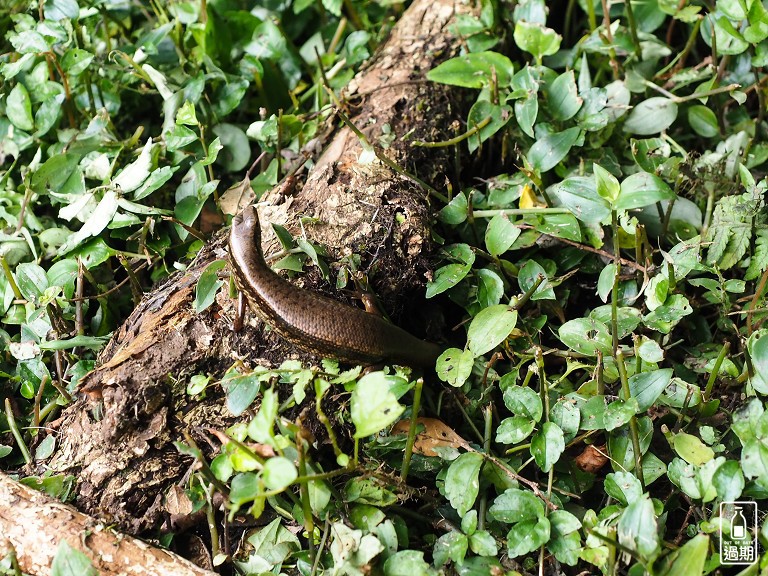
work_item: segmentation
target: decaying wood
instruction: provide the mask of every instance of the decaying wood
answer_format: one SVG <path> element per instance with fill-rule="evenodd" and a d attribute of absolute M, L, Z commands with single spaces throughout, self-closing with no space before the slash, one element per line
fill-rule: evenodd
<path fill-rule="evenodd" d="M 18 483 L 0 473 L 0 540 L 0 558 L 13 551 L 23 572 L 34 576 L 50 574 L 52 563 L 62 541 L 86 555 L 100 575 L 160 576 L 201 576 L 214 574 L 168 551 L 160 549 L 140 540 L 114 531 L 98 521 L 38 491 Z"/>
<path fill-rule="evenodd" d="M 199 315 L 193 310 L 194 290 L 199 275 L 212 260 L 226 258 L 226 248 L 221 234 L 208 243 L 188 269 L 148 294 L 103 352 L 99 367 L 84 379 L 83 386 L 90 392 L 67 410 L 59 428 L 58 449 L 48 464 L 52 470 L 77 474 L 77 504 L 82 510 L 113 522 L 132 534 L 160 526 L 168 514 L 164 495 L 183 477 L 191 462 L 178 454 L 172 443 L 188 432 L 201 446 L 215 450 L 217 444 L 208 430 L 223 428 L 233 422 L 223 405 L 219 386 L 210 387 L 205 400 L 192 400 L 185 395 L 185 385 L 191 375 L 204 373 L 218 379 L 234 362 L 279 361 L 295 353 L 251 318 L 241 333 L 232 332 L 233 305 L 224 288 L 213 305 Z M 410 293 L 422 289 L 430 268 L 425 253 L 429 245 L 429 199 L 424 189 L 376 161 L 363 161 L 361 143 L 348 127 L 339 127 L 299 192 L 288 194 L 268 193 L 261 216 L 299 233 L 298 217 L 312 216 L 316 224 L 303 223 L 308 236 L 338 257 L 358 252 L 378 294 L 394 317 Z M 450 0 L 417 0 L 402 16 L 384 47 L 356 77 L 344 99 L 349 117 L 391 160 L 441 190 L 454 172 L 451 148 L 429 149 L 413 147 L 410 140 L 439 141 L 455 136 L 466 111 L 454 89 L 426 82 L 425 73 L 437 63 L 456 54 L 461 45 L 450 29 L 456 13 L 469 13 L 470 6 Z"/>

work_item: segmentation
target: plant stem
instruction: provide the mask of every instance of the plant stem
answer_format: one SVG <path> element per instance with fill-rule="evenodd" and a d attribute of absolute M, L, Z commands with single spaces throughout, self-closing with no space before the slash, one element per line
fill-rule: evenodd
<path fill-rule="evenodd" d="M 616 210 L 612 210 L 612 229 L 613 239 L 614 261 L 615 268 L 613 285 L 611 295 L 611 321 L 612 343 L 612 349 L 614 358 L 616 358 L 619 351 L 618 324 L 618 292 L 621 269 L 620 246 L 618 218 L 618 214 Z"/>
<path fill-rule="evenodd" d="M 523 209 L 497 209 L 479 210 L 473 211 L 473 216 L 481 218 L 490 218 L 494 216 L 502 214 L 511 215 L 526 215 L 549 214 L 563 214 L 570 213 L 570 210 L 563 208 L 527 208 Z"/>
<path fill-rule="evenodd" d="M 18 428 L 11 404 L 10 399 L 6 397 L 5 402 L 5 413 L 9 428 L 21 452 L 25 462 L 28 466 L 32 461 L 32 459 L 29 451 Z"/>
<path fill-rule="evenodd" d="M 493 412 L 490 404 L 488 404 L 483 408 L 484 426 L 484 441 L 483 448 L 485 453 L 490 453 L 493 434 Z M 488 500 L 488 491 L 483 491 L 478 504 L 478 529 L 481 530 L 485 529 L 485 523 Z"/>
<path fill-rule="evenodd" d="M 22 300 L 24 297 L 19 288 L 13 276 L 13 274 L 4 256 L 0 255 L 0 264 L 12 290 L 16 299 Z"/>
<path fill-rule="evenodd" d="M 645 492 L 645 485 L 642 467 L 642 456 L 640 448 L 639 434 L 636 415 L 633 415 L 630 420 L 630 433 L 635 459 L 635 475 L 641 483 L 641 487 Z M 624 402 L 629 400 L 631 396 L 623 353 L 619 349 L 615 357 L 621 381 L 622 394 Z"/>
<path fill-rule="evenodd" d="M 413 146 L 432 148 L 446 147 L 458 144 L 476 134 L 490 123 L 493 117 L 488 116 L 466 132 L 448 140 L 435 142 L 417 141 L 412 142 Z"/>
<path fill-rule="evenodd" d="M 726 340 L 716 360 L 707 382 L 704 394 L 704 401 L 707 402 L 709 401 L 714 384 L 720 371 L 721 366 L 730 348 L 730 342 Z"/>
<path fill-rule="evenodd" d="M 539 274 L 536 279 L 534 283 L 521 297 L 511 304 L 512 310 L 518 310 L 522 308 L 532 296 L 536 291 L 545 279 L 545 277 L 541 274 Z"/>
<path fill-rule="evenodd" d="M 637 31 L 637 27 L 631 3 L 631 0 L 625 0 L 624 4 L 626 9 L 628 23 L 636 57 L 637 57 L 638 61 L 642 61 L 642 49 Z"/>
<path fill-rule="evenodd" d="M 307 538 L 309 550 L 310 563 L 314 565 L 316 558 L 316 551 L 314 545 L 314 520 L 312 513 L 309 492 L 309 481 L 306 480 L 307 474 L 307 470 L 303 434 L 299 433 L 296 439 L 296 446 L 298 454 L 298 460 L 299 474 L 304 480 L 299 483 L 301 505 L 304 518 L 304 526 L 307 533 Z"/>
<path fill-rule="evenodd" d="M 423 378 L 418 378 L 415 384 L 413 404 L 412 404 L 410 424 L 402 466 L 400 479 L 404 483 L 406 482 L 413 450 L 418 422 L 418 414 L 420 406 L 423 386 Z"/>

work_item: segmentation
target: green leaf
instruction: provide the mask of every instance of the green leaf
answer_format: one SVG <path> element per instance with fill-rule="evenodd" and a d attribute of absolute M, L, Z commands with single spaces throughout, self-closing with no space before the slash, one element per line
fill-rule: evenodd
<path fill-rule="evenodd" d="M 616 272 L 616 263 L 610 263 L 604 267 L 599 276 L 597 286 L 597 293 L 603 302 L 606 302 L 613 289 L 614 279 Z"/>
<path fill-rule="evenodd" d="M 548 109 L 550 113 L 555 120 L 562 121 L 568 120 L 574 116 L 582 106 L 583 100 L 578 96 L 578 92 L 573 71 L 570 70 L 563 73 L 554 80 L 548 88 L 546 92 Z"/>
<path fill-rule="evenodd" d="M 649 283 L 645 291 L 646 301 L 647 308 L 652 311 L 664 304 L 668 295 L 669 283 L 668 279 L 663 275 L 660 274 L 653 277 Z"/>
<path fill-rule="evenodd" d="M 565 445 L 563 431 L 554 422 L 545 422 L 542 426 L 541 430 L 532 436 L 530 451 L 536 462 L 543 472 L 549 472 L 560 457 L 565 449 Z"/>
<path fill-rule="evenodd" d="M 655 517 L 653 504 L 647 494 L 643 494 L 641 497 L 631 502 L 622 514 L 618 524 L 618 539 L 621 544 L 638 553 L 641 559 L 649 561 L 656 557 L 660 551 L 657 522 Z"/>
<path fill-rule="evenodd" d="M 438 218 L 443 222 L 447 224 L 454 225 L 460 224 L 466 220 L 468 215 L 468 201 L 467 196 L 463 193 L 459 193 L 453 197 L 449 203 L 438 212 Z"/>
<path fill-rule="evenodd" d="M 572 127 L 560 132 L 549 134 L 540 139 L 535 142 L 528 152 L 527 157 L 532 166 L 543 173 L 549 171 L 560 163 L 568 154 L 572 147 L 577 141 L 581 134 L 581 129 L 577 127 Z"/>
<path fill-rule="evenodd" d="M 111 189 L 106 191 L 96 207 L 85 219 L 85 222 L 81 228 L 67 240 L 65 244 L 60 247 L 59 254 L 65 254 L 85 240 L 93 236 L 100 234 L 110 223 L 117 212 L 118 204 L 118 193 Z M 63 208 L 59 215 L 65 217 L 63 214 L 66 208 L 71 208 L 72 206 Z"/>
<path fill-rule="evenodd" d="M 270 490 L 276 491 L 283 490 L 292 484 L 294 480 L 298 477 L 298 473 L 292 461 L 287 458 L 279 456 L 273 456 L 265 462 L 262 473 L 262 478 L 266 487 Z"/>
<path fill-rule="evenodd" d="M 674 294 L 665 301 L 665 305 L 659 307 L 655 310 L 643 317 L 643 323 L 649 328 L 663 333 L 668 334 L 677 323 L 684 317 L 692 313 L 693 311 L 687 299 L 682 294 Z"/>
<path fill-rule="evenodd" d="M 714 451 L 703 443 L 698 437 L 682 432 L 674 434 L 674 441 L 673 446 L 675 451 L 682 459 L 691 464 L 699 466 L 709 462 L 714 456 Z"/>
<path fill-rule="evenodd" d="M 169 152 L 174 152 L 198 140 L 198 135 L 192 130 L 186 126 L 179 124 L 177 124 L 165 136 L 166 148 Z"/>
<path fill-rule="evenodd" d="M 517 239 L 522 231 L 510 221 L 508 215 L 502 213 L 494 216 L 490 221 L 486 229 L 485 238 L 486 247 L 492 256 L 499 256 L 507 251 Z"/>
<path fill-rule="evenodd" d="M 677 117 L 678 105 L 672 100 L 662 97 L 652 97 L 640 103 L 632 109 L 624 124 L 624 130 L 632 134 L 643 135 L 648 135 L 660 133 L 670 127 Z"/>
<path fill-rule="evenodd" d="M 94 59 L 94 55 L 86 50 L 76 48 L 72 48 L 67 50 L 61 60 L 61 68 L 73 77 L 85 71 Z"/>
<path fill-rule="evenodd" d="M 438 571 L 432 568 L 424 559 L 424 552 L 413 550 L 401 550 L 388 557 L 384 563 L 384 576 L 412 576 L 415 574 L 426 576 L 438 576 Z"/>
<path fill-rule="evenodd" d="M 469 542 L 467 536 L 457 531 L 450 531 L 437 539 L 433 548 L 433 561 L 435 566 L 439 567 L 444 565 L 451 561 L 459 565 L 463 563 L 468 547 Z"/>
<path fill-rule="evenodd" d="M 542 266 L 537 261 L 530 259 L 520 269 L 518 275 L 518 283 L 522 291 L 526 293 L 533 287 L 541 276 L 543 280 L 531 297 L 531 300 L 555 300 L 555 293 L 548 280 L 546 272 Z"/>
<path fill-rule="evenodd" d="M 512 527 L 507 535 L 508 554 L 510 558 L 515 558 L 529 553 L 538 549 L 548 541 L 550 537 L 550 523 L 548 519 L 542 516 L 536 519 L 527 520 L 519 522 Z"/>
<path fill-rule="evenodd" d="M 66 182 L 74 172 L 78 170 L 78 165 L 82 157 L 80 154 L 70 153 L 65 153 L 53 156 L 44 162 L 33 174 L 31 180 L 32 189 L 39 194 L 43 194 L 51 190 L 57 191 L 63 187 Z"/>
<path fill-rule="evenodd" d="M 178 166 L 171 167 L 167 166 L 162 167 L 152 171 L 149 176 L 138 189 L 133 192 L 132 196 L 135 201 L 138 201 L 148 196 L 163 186 L 173 175 L 178 170 Z"/>
<path fill-rule="evenodd" d="M 606 200 L 609 204 L 613 204 L 620 195 L 620 185 L 618 179 L 605 169 L 596 163 L 593 163 L 593 170 L 597 187 L 597 191 L 600 196 Z"/>
<path fill-rule="evenodd" d="M 494 562 L 497 562 L 494 557 L 498 554 L 498 548 L 496 542 L 496 540 L 490 532 L 484 530 L 480 530 L 471 534 L 469 541 L 470 549 L 479 556 L 483 556 Z M 488 566 L 486 569 L 478 574 L 484 575 L 492 572 Z"/>
<path fill-rule="evenodd" d="M 218 260 L 209 264 L 201 274 L 196 285 L 195 298 L 195 312 L 199 313 L 208 308 L 214 302 L 216 294 L 224 282 L 218 278 L 218 271 L 226 266 L 226 260 Z"/>
<path fill-rule="evenodd" d="M 728 460 L 717 467 L 712 479 L 712 483 L 716 490 L 718 498 L 722 501 L 737 501 L 742 494 L 745 486 L 745 482 L 741 467 L 738 461 L 734 460 Z"/>
<path fill-rule="evenodd" d="M 35 30 L 24 30 L 17 33 L 9 33 L 9 39 L 15 50 L 21 54 L 27 55 L 41 52 L 45 52 L 49 50 L 49 46 L 45 39 L 40 33 Z M 6 76 L 6 79 L 10 79 L 10 76 Z"/>
<path fill-rule="evenodd" d="M 402 382 L 402 378 L 387 375 L 383 372 L 378 371 L 367 374 L 360 379 L 352 393 L 350 411 L 351 417 L 356 429 L 355 438 L 362 438 L 375 434 L 395 422 L 405 410 L 405 407 L 399 404 L 395 395 L 391 390 L 392 386 Z"/>
<path fill-rule="evenodd" d="M 276 447 L 273 431 L 279 408 L 279 400 L 274 389 L 270 387 L 263 392 L 258 411 L 248 424 L 247 428 L 247 432 L 250 438 L 257 442 L 271 446 Z"/>
<path fill-rule="evenodd" d="M 55 449 L 56 443 L 56 437 L 53 435 L 47 435 L 38 445 L 35 450 L 35 460 L 44 460 L 50 457 Z"/>
<path fill-rule="evenodd" d="M 707 138 L 713 138 L 718 135 L 720 131 L 716 115 L 712 109 L 703 105 L 695 105 L 688 109 L 688 120 L 691 127 L 698 135 Z"/>
<path fill-rule="evenodd" d="M 570 348 L 582 354 L 589 356 L 596 356 L 598 351 L 602 352 L 603 354 L 610 355 L 612 351 L 612 338 L 608 327 L 602 322 L 589 318 L 578 318 L 569 321 L 562 325 L 558 330 L 558 337 Z"/>
<path fill-rule="evenodd" d="M 445 496 L 460 516 L 464 516 L 473 505 L 479 492 L 479 475 L 483 462 L 483 456 L 474 452 L 463 453 L 451 463 L 445 477 Z"/>
<path fill-rule="evenodd" d="M 525 416 L 513 416 L 515 417 L 506 418 L 502 420 L 497 428 L 496 433 L 495 440 L 500 443 L 507 444 L 517 444 L 521 442 L 532 433 L 537 422 Z"/>
<path fill-rule="evenodd" d="M 238 172 L 245 168 L 249 161 L 251 154 L 248 139 L 244 131 L 239 127 L 233 124 L 227 123 L 220 123 L 213 127 L 213 132 L 220 140 L 223 147 L 223 151 L 218 157 L 218 161 L 228 172 Z"/>
<path fill-rule="evenodd" d="M 650 408 L 669 384 L 673 374 L 673 369 L 661 369 L 650 372 L 646 372 L 633 375 L 629 380 L 629 385 L 631 397 L 636 399 L 638 403 L 638 412 L 644 412 Z"/>
<path fill-rule="evenodd" d="M 643 361 L 650 363 L 657 363 L 663 361 L 664 357 L 664 352 L 657 342 L 643 335 L 640 339 L 640 343 L 637 347 L 637 353 Z"/>
<path fill-rule="evenodd" d="M 59 544 L 52 562 L 50 572 L 51 576 L 94 576 L 98 574 L 89 557 L 79 550 L 70 546 L 66 540 L 62 539 Z"/>
<path fill-rule="evenodd" d="M 194 104 L 188 100 L 185 101 L 176 113 L 175 122 L 176 126 L 180 126 L 184 125 L 191 126 L 199 126 L 199 122 L 196 116 L 196 112 Z"/>
<path fill-rule="evenodd" d="M 476 270 L 476 277 L 478 281 L 477 292 L 477 299 L 479 304 L 483 307 L 488 307 L 499 304 L 504 294 L 504 283 L 501 277 L 494 271 L 487 268 Z"/>
<path fill-rule="evenodd" d="M 614 210 L 628 210 L 647 206 L 663 200 L 671 200 L 675 198 L 675 195 L 671 188 L 660 178 L 652 174 L 645 172 L 638 172 L 626 178 L 622 183 L 619 195 L 614 206 Z"/>
<path fill-rule="evenodd" d="M 768 394 L 768 330 L 762 329 L 754 332 L 747 341 L 747 351 L 751 360 L 754 372 L 750 379 L 750 383 L 756 391 L 762 394 Z"/>
<path fill-rule="evenodd" d="M 45 18 L 49 21 L 57 21 L 66 19 L 71 20 L 77 19 L 79 15 L 79 8 L 77 0 L 46 0 L 44 7 Z"/>
<path fill-rule="evenodd" d="M 112 186 L 119 189 L 124 193 L 130 192 L 137 189 L 146 180 L 149 175 L 152 163 L 152 138 L 148 138 L 137 159 L 125 167 L 112 181 Z"/>
<path fill-rule="evenodd" d="M 579 176 L 568 178 L 548 189 L 559 200 L 562 205 L 570 210 L 576 218 L 588 224 L 600 223 L 611 214 L 610 203 L 598 194 L 594 178 Z"/>
<path fill-rule="evenodd" d="M 468 139 L 468 148 L 470 153 L 474 152 L 479 148 L 481 144 L 487 140 L 507 124 L 511 116 L 512 109 L 510 106 L 494 104 L 486 100 L 479 100 L 471 107 L 467 120 L 467 128 L 471 129 L 487 119 L 491 121 Z"/>
<path fill-rule="evenodd" d="M 536 497 L 533 493 L 519 489 L 508 489 L 496 498 L 488 511 L 489 516 L 497 521 L 510 524 L 522 521 L 539 518 L 544 516 L 544 507 L 542 501 Z"/>
<path fill-rule="evenodd" d="M 461 263 L 448 264 L 436 270 L 433 280 L 427 283 L 426 298 L 430 298 L 447 290 L 457 285 L 468 274 L 475 259 L 475 255 L 469 245 L 465 244 L 455 244 L 444 249 L 449 258 L 460 261 Z"/>
<path fill-rule="evenodd" d="M 222 381 L 223 387 L 227 395 L 227 408 L 234 416 L 238 416 L 248 409 L 258 395 L 261 386 L 260 375 L 256 372 L 246 375 L 242 375 L 236 372 L 231 372 L 226 375 Z"/>
<path fill-rule="evenodd" d="M 471 350 L 463 350 L 456 348 L 449 348 L 441 354 L 436 363 L 436 372 L 439 378 L 450 385 L 456 387 L 461 387 L 471 374 L 474 361 L 474 356 Z"/>
<path fill-rule="evenodd" d="M 536 422 L 541 420 L 543 413 L 543 408 L 542 401 L 538 393 L 526 386 L 511 385 L 503 391 L 503 397 L 504 405 L 514 414 L 524 416 Z"/>
<path fill-rule="evenodd" d="M 554 524 L 559 512 L 570 514 L 565 511 L 559 510 L 554 512 L 550 519 L 552 524 L 551 533 L 551 537 L 547 545 L 547 549 L 553 553 L 558 561 L 570 566 L 576 566 L 580 559 L 584 549 L 581 538 L 578 532 L 572 532 L 565 534 L 557 534 Z"/>
<path fill-rule="evenodd" d="M 47 277 L 44 269 L 35 263 L 26 262 L 18 265 L 16 269 L 17 284 L 24 298 L 30 301 L 38 301 L 40 297 L 49 286 Z"/>
<path fill-rule="evenodd" d="M 571 213 L 565 213 L 561 214 L 537 214 L 534 216 L 529 215 L 525 217 L 526 223 L 531 222 L 535 231 L 555 237 L 578 242 L 582 242 L 582 236 L 579 224 L 576 218 Z"/>
<path fill-rule="evenodd" d="M 553 55 L 559 50 L 562 37 L 553 30 L 540 24 L 528 22 L 521 20 L 516 23 L 514 31 L 514 36 L 515 44 L 521 49 L 533 55 L 539 62 L 543 56 Z"/>
<path fill-rule="evenodd" d="M 514 107 L 515 113 L 515 118 L 518 124 L 525 134 L 532 138 L 536 137 L 533 128 L 533 127 L 538 116 L 539 102 L 537 93 L 533 92 L 528 94 L 525 98 L 515 101 Z"/>
<path fill-rule="evenodd" d="M 676 576 L 682 574 L 689 576 L 701 576 L 704 572 L 705 565 L 709 551 L 710 543 L 708 535 L 699 533 L 686 543 L 680 548 L 671 552 L 661 560 L 661 567 L 654 573 L 660 576 Z"/>
<path fill-rule="evenodd" d="M 743 36 L 746 41 L 754 45 L 758 44 L 768 38 L 768 12 L 762 2 L 752 2 L 749 8 L 748 20 L 749 26 L 743 32 Z"/>
<path fill-rule="evenodd" d="M 550 410 L 550 420 L 557 424 L 564 432 L 566 442 L 570 441 L 577 433 L 579 429 L 581 416 L 576 402 L 566 397 L 561 397 Z"/>
<path fill-rule="evenodd" d="M 638 410 L 638 406 L 637 402 L 633 397 L 628 400 L 619 400 L 612 402 L 605 408 L 604 421 L 604 426 L 605 430 L 610 431 L 620 427 L 628 423 Z"/>
<path fill-rule="evenodd" d="M 507 305 L 501 304 L 484 309 L 474 317 L 468 329 L 467 346 L 475 356 L 480 356 L 493 349 L 504 341 L 511 333 L 517 323 L 518 313 Z"/>
<path fill-rule="evenodd" d="M 507 56 L 492 51 L 473 53 L 453 58 L 444 62 L 428 72 L 427 77 L 430 81 L 468 88 L 481 88 L 489 84 L 492 78 L 496 78 L 498 86 L 504 87 L 509 85 L 514 70 L 514 66 Z"/>
<path fill-rule="evenodd" d="M 32 114 L 31 102 L 28 91 L 23 84 L 17 83 L 7 96 L 6 101 L 6 115 L 11 122 L 16 128 L 30 132 L 34 129 L 34 122 Z"/>
<path fill-rule="evenodd" d="M 262 492 L 261 484 L 257 475 L 250 472 L 237 474 L 232 480 L 229 498 L 231 503 L 239 507 L 252 501 L 258 497 Z"/>
<path fill-rule="evenodd" d="M 639 481 L 633 474 L 623 471 L 610 473 L 605 477 L 604 488 L 606 493 L 620 502 L 625 506 L 639 498 L 642 497 L 643 491 L 642 486 Z"/>

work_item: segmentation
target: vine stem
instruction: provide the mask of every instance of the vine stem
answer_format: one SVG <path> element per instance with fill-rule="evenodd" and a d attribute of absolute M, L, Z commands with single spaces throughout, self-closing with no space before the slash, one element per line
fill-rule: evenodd
<path fill-rule="evenodd" d="M 412 142 L 412 146 L 431 148 L 447 147 L 458 144 L 476 134 L 490 123 L 493 117 L 489 116 L 478 123 L 471 129 L 455 137 L 448 140 L 432 142 L 424 141 L 416 141 Z"/>
<path fill-rule="evenodd" d="M 730 342 L 726 341 L 723 346 L 716 360 L 707 382 L 704 394 L 704 402 L 709 402 L 714 384 L 720 371 L 721 366 L 730 348 Z"/>
<path fill-rule="evenodd" d="M 611 321 L 612 343 L 612 349 L 614 358 L 616 358 L 619 351 L 618 324 L 618 294 L 619 282 L 621 271 L 620 242 L 619 235 L 618 214 L 616 210 L 612 210 L 612 229 L 613 239 L 614 261 L 615 267 L 611 301 Z"/>
<path fill-rule="evenodd" d="M 645 488 L 644 476 L 642 468 L 642 456 L 640 448 L 639 434 L 636 415 L 632 415 L 629 423 L 630 427 L 630 433 L 635 459 L 635 475 L 640 482 L 643 492 Z M 631 392 L 628 383 L 628 379 L 622 351 L 618 350 L 615 357 L 621 381 L 622 395 L 625 401 L 629 400 L 631 396 Z"/>
<path fill-rule="evenodd" d="M 5 413 L 9 430 L 16 441 L 25 463 L 28 465 L 32 462 L 32 457 L 24 441 L 21 433 L 18 427 L 12 407 L 11 402 L 9 398 L 5 398 Z"/>
<path fill-rule="evenodd" d="M 628 401 L 631 396 L 623 353 L 619 347 L 618 326 L 618 292 L 621 269 L 620 246 L 618 216 L 617 210 L 611 210 L 615 270 L 611 302 L 611 325 L 613 354 L 620 376 L 623 400 Z M 630 434 L 635 456 L 635 474 L 645 491 L 645 485 L 642 467 L 642 461 L 636 415 L 632 415 L 630 422 Z"/>
<path fill-rule="evenodd" d="M 405 484 L 407 477 L 411 460 L 418 422 L 418 413 L 420 408 L 423 385 L 423 378 L 418 378 L 415 384 L 413 404 L 412 406 L 410 423 L 404 456 L 401 471 L 401 481 Z"/>
<path fill-rule="evenodd" d="M 357 128 L 348 116 L 343 112 L 341 103 L 334 92 L 326 85 L 325 88 L 329 95 L 333 100 L 336 107 L 336 112 L 344 123 L 359 139 L 364 149 L 371 150 L 378 159 L 384 164 L 397 173 L 415 183 L 424 189 L 428 194 L 441 201 L 447 204 L 450 200 L 444 195 L 418 177 L 408 172 L 384 154 L 378 147 L 373 144 L 359 128 Z"/>

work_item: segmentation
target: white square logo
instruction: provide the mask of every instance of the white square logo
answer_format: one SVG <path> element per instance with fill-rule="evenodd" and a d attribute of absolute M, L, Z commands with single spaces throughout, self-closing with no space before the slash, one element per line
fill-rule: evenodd
<path fill-rule="evenodd" d="M 757 520 L 757 503 L 753 501 L 720 502 L 720 517 L 721 521 L 720 536 L 720 548 L 721 564 L 726 565 L 746 565 L 753 564 L 758 559 Z"/>

